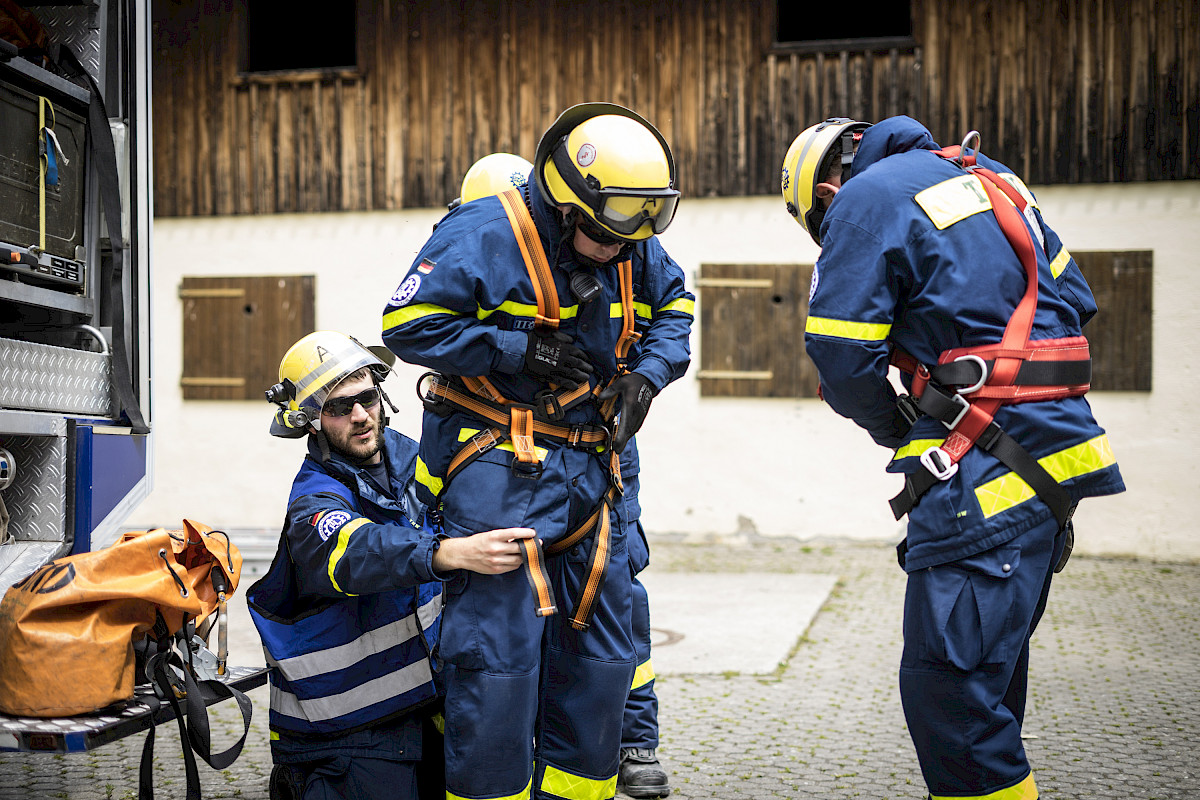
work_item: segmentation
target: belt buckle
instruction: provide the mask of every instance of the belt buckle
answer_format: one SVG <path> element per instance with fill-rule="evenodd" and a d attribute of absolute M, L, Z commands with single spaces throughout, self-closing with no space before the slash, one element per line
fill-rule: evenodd
<path fill-rule="evenodd" d="M 921 464 L 936 478 L 940 481 L 947 481 L 956 474 L 959 468 L 958 463 L 952 461 L 948 453 L 939 446 L 933 446 L 922 453 L 919 459 Z"/>
<path fill-rule="evenodd" d="M 541 476 L 545 467 L 541 461 L 531 464 L 521 461 L 514 455 L 510 465 L 510 469 L 514 477 L 522 479 L 533 480 L 538 480 Z"/>

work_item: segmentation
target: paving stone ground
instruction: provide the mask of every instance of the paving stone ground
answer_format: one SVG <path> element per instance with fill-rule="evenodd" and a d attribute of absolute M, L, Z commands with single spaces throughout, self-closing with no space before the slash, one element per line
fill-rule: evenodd
<path fill-rule="evenodd" d="M 679 800 L 706 798 L 861 798 L 917 800 L 926 794 L 901 712 L 896 683 L 904 577 L 889 545 L 754 539 L 696 542 L 663 535 L 652 539 L 653 571 L 818 573 L 838 576 L 837 587 L 785 663 L 773 675 L 714 674 L 660 676 L 658 683 L 662 737 L 660 754 Z M 1182 800 L 1200 795 L 1200 565 L 1076 557 L 1056 580 L 1046 615 L 1034 639 L 1026 745 L 1044 798 Z M 0 754 L 0 799 L 135 800 L 141 735 L 85 754 L 65 756 Z M 255 714 L 249 743 L 239 761 L 221 773 L 200 765 L 204 797 L 213 800 L 266 800 L 269 768 L 265 689 L 254 690 Z M 183 798 L 184 781 L 177 729 L 160 726 L 155 753 L 156 798 Z M 240 732 L 240 718 L 230 703 L 214 710 L 215 747 L 222 747 Z"/>

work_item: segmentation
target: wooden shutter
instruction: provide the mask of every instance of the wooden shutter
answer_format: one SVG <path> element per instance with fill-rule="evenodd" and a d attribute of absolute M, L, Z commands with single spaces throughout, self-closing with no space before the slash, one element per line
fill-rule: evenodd
<path fill-rule="evenodd" d="M 277 382 L 279 361 L 290 346 L 314 329 L 314 276 L 231 277 L 184 277 L 180 287 L 180 297 L 183 304 L 183 373 L 181 381 L 184 400 L 263 400 L 265 390 Z"/>
<path fill-rule="evenodd" d="M 1153 251 L 1102 251 L 1082 252 L 1071 250 L 1072 254 L 1092 289 L 1099 311 L 1083 331 L 1089 342 L 1093 364 L 1092 390 L 1151 391 L 1153 350 L 1152 333 L 1153 308 L 1152 299 Z"/>
<path fill-rule="evenodd" d="M 816 397 L 818 379 L 815 367 L 804 352 L 804 333 L 812 265 L 776 264 L 702 264 L 699 277 L 700 301 L 701 370 L 697 373 L 703 397 Z"/>

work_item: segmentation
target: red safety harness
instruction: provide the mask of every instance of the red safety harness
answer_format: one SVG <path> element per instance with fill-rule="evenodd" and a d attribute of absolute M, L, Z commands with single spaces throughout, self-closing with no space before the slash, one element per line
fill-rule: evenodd
<path fill-rule="evenodd" d="M 1028 204 L 1023 195 L 994 172 L 976 165 L 975 154 L 964 155 L 959 145 L 936 151 L 936 155 L 958 164 L 980 180 L 1001 229 L 1021 261 L 1027 277 L 1027 289 L 1008 322 L 1000 343 L 943 351 L 935 367 L 926 366 L 898 348 L 893 348 L 891 362 L 912 377 L 911 396 L 901 397 L 901 410 L 913 422 L 923 414 L 939 419 L 950 431 L 943 444 L 926 450 L 920 457 L 923 468 L 906 476 L 905 489 L 890 502 L 896 520 L 909 512 L 930 487 L 953 476 L 965 454 L 976 444 L 1000 460 L 1027 483 L 1052 510 L 1061 527 L 1065 527 L 1074 509 L 1070 497 L 1042 465 L 993 421 L 1001 405 L 1082 396 L 1090 387 L 1091 363 L 1087 339 L 1082 336 L 1033 341 L 1029 339 L 1038 301 L 1038 280 L 1036 246 L 1022 218 Z"/>
<path fill-rule="evenodd" d="M 534 442 L 539 439 L 607 456 L 610 485 L 583 523 L 543 549 L 539 538 L 521 540 L 527 576 L 535 596 L 537 616 L 556 614 L 557 607 L 544 564 L 544 557 L 562 554 L 594 533 L 585 582 L 581 587 L 570 622 L 573 628 L 586 631 L 605 578 L 611 543 L 610 511 L 618 495 L 623 494 L 619 456 L 611 446 L 616 397 L 599 405 L 600 424 L 562 425 L 567 411 L 596 398 L 602 387 L 591 388 L 587 382 L 572 390 L 551 388 L 539 393 L 532 405 L 508 400 L 486 376 L 470 377 L 427 373 L 418 381 L 418 393 L 427 409 L 442 416 L 458 410 L 482 421 L 487 427 L 471 438 L 451 459 L 439 496 L 463 468 L 507 440 L 512 442 L 515 454 L 511 467 L 515 476 L 537 480 L 544 471 Z M 560 322 L 560 305 L 551 269 L 521 190 L 513 189 L 499 195 L 514 232 L 538 301 L 534 328 L 544 331 L 556 330 Z M 618 264 L 623 322 L 622 333 L 616 345 L 617 377 L 627 372 L 628 351 L 639 338 L 633 302 L 632 260 Z"/>

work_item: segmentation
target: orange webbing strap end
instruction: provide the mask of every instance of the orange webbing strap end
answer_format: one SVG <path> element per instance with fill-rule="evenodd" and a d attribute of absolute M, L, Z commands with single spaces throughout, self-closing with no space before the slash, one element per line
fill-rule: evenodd
<path fill-rule="evenodd" d="M 539 236 L 519 189 L 511 189 L 499 195 L 509 220 L 535 291 L 538 309 L 536 321 L 537 327 L 556 329 L 559 323 L 560 315 L 559 301 L 550 267 Z"/>
<path fill-rule="evenodd" d="M 503 405 L 509 402 L 486 376 L 471 377 L 463 376 L 462 380 L 465 386 L 471 391 L 477 395 L 484 397 L 496 403 Z"/>
<path fill-rule="evenodd" d="M 545 565 L 545 560 L 541 540 L 535 537 L 518 540 L 521 550 L 525 573 L 534 594 L 536 606 L 535 612 L 538 617 L 550 616 L 558 612 L 553 591 Z"/>
<path fill-rule="evenodd" d="M 631 346 L 641 338 L 641 334 L 636 331 L 636 319 L 633 300 L 632 261 L 628 260 L 618 265 L 618 270 L 620 287 L 623 323 L 621 336 L 616 347 L 616 356 L 618 365 L 623 367 Z"/>
<path fill-rule="evenodd" d="M 511 404 L 510 435 L 517 458 L 521 463 L 530 464 L 537 464 L 539 460 L 535 448 L 533 434 L 533 407 Z"/>
<path fill-rule="evenodd" d="M 586 570 L 587 576 L 574 610 L 569 619 L 571 627 L 582 632 L 588 630 L 593 612 L 605 579 L 608 565 L 611 543 L 610 500 L 612 494 L 611 490 L 604 495 L 599 510 L 598 528 L 593 543 Z"/>

